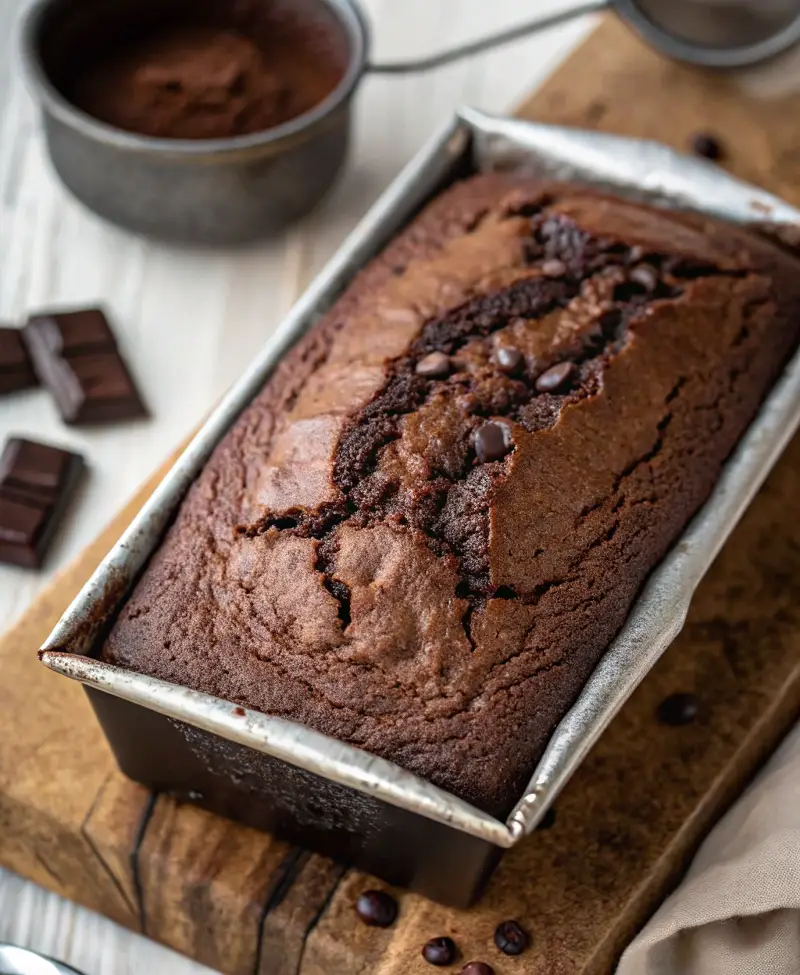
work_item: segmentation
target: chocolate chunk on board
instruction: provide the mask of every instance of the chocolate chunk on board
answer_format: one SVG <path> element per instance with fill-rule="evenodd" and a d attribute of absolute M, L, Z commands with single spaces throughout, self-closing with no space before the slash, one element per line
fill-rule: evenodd
<path fill-rule="evenodd" d="M 73 491 L 84 469 L 84 462 L 80 455 L 45 444 L 18 438 L 11 438 L 7 442 L 0 458 L 0 561 L 26 568 L 37 568 L 41 566 L 44 556 L 61 521 Z"/>
<path fill-rule="evenodd" d="M 97 308 L 71 312 L 42 314 L 30 318 L 22 333 L 38 377 L 51 392 L 65 422 L 73 424 L 104 423 L 146 417 L 148 412 L 130 373 L 118 350 L 114 336 L 104 313 Z"/>
<path fill-rule="evenodd" d="M 16 327 L 0 326 L 0 395 L 13 392 L 38 385 L 37 379 L 22 337 L 22 331 Z"/>

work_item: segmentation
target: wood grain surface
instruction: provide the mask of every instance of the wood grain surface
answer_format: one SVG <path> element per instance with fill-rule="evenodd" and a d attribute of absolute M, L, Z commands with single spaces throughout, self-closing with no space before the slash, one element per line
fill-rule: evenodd
<path fill-rule="evenodd" d="M 501 975 L 597 975 L 609 972 L 624 945 L 675 881 L 701 838 L 800 711 L 800 525 L 790 515 L 800 492 L 800 439 L 795 439 L 699 590 L 684 632 L 631 699 L 559 799 L 554 826 L 538 832 L 507 855 L 478 907 L 459 912 L 399 891 L 400 917 L 390 930 L 367 928 L 354 918 L 354 898 L 374 880 L 164 796 L 152 796 L 118 773 L 80 688 L 40 667 L 33 651 L 159 479 L 157 474 L 0 643 L 0 710 L 15 733 L 0 736 L 0 863 L 230 975 L 413 975 L 431 971 L 419 952 L 430 937 L 449 934 L 458 942 L 464 960 L 483 958 Z M 527 116 L 652 136 L 682 147 L 692 132 L 712 127 L 727 146 L 729 168 L 795 200 L 800 198 L 800 179 L 792 179 L 792 127 L 786 123 L 800 105 L 795 95 L 769 103 L 745 94 L 740 84 L 669 64 L 643 48 L 624 28 L 609 20 L 519 112 Z M 692 691 L 701 699 L 698 720 L 682 727 L 661 726 L 654 717 L 658 702 L 675 691 Z M 533 935 L 532 946 L 517 960 L 500 955 L 491 942 L 496 924 L 509 917 L 516 917 Z"/>

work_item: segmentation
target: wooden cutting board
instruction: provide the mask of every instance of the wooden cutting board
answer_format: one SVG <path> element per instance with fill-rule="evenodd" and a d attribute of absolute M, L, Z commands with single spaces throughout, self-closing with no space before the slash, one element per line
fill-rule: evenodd
<path fill-rule="evenodd" d="M 561 797 L 553 827 L 538 832 L 507 856 L 480 904 L 469 911 L 454 911 L 399 891 L 400 917 L 390 930 L 367 929 L 354 918 L 354 897 L 374 881 L 321 858 L 138 787 L 119 774 L 79 687 L 41 668 L 34 651 L 164 472 L 156 475 L 66 573 L 60 576 L 0 644 L 0 707 L 4 731 L 0 741 L 0 864 L 230 975 L 407 975 L 432 971 L 420 957 L 420 947 L 430 937 L 450 934 L 466 958 L 484 958 L 499 974 L 572 975 L 609 972 L 625 944 L 675 882 L 696 845 L 800 712 L 800 524 L 793 516 L 800 493 L 800 439 L 795 440 L 698 592 L 686 629 L 622 712 Z M 659 138 L 682 148 L 693 131 L 711 129 L 725 142 L 730 169 L 800 203 L 795 124 L 800 98 L 791 94 L 765 101 L 743 91 L 740 83 L 664 62 L 609 18 L 520 111 L 525 116 Z M 660 725 L 653 715 L 659 702 L 676 691 L 694 691 L 702 703 L 697 721 L 680 727 Z M 516 916 L 533 935 L 532 947 L 517 960 L 500 955 L 491 943 L 497 922 Z"/>

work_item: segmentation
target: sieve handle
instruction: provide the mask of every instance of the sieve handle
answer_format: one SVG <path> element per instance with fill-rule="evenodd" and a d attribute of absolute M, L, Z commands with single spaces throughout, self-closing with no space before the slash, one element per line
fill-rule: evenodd
<path fill-rule="evenodd" d="M 376 74 L 399 74 L 423 72 L 445 65 L 470 55 L 485 51 L 542 30 L 557 26 L 583 15 L 596 12 L 608 7 L 612 0 L 591 0 L 569 10 L 558 12 L 512 28 L 422 58 L 392 62 L 368 63 L 366 70 Z"/>

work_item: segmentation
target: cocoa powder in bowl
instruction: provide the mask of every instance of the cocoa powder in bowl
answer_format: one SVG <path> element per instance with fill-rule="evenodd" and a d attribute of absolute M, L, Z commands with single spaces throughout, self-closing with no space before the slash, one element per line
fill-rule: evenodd
<path fill-rule="evenodd" d="M 110 125 L 147 136 L 180 139 L 221 139 L 267 130 L 309 111 L 335 89 L 345 72 L 348 54 L 340 39 L 325 25 L 303 17 L 291 3 L 248 0 L 198 4 L 154 23 L 144 24 L 102 48 L 72 69 L 64 93 L 78 108 Z"/>

